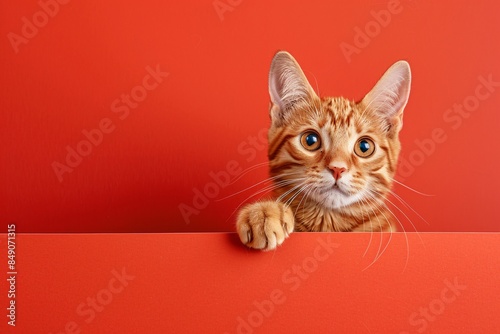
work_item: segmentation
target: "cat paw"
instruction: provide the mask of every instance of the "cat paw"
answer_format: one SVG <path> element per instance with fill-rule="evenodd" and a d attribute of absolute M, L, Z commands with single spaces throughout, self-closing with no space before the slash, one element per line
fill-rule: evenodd
<path fill-rule="evenodd" d="M 286 238 L 293 232 L 294 226 L 294 217 L 291 208 L 286 206 L 282 203 L 273 201 L 267 201 L 263 202 L 258 202 L 247 205 L 241 209 L 237 217 L 236 226 L 238 234 L 242 243 L 251 248 L 263 250 L 272 250 L 283 243 Z"/>

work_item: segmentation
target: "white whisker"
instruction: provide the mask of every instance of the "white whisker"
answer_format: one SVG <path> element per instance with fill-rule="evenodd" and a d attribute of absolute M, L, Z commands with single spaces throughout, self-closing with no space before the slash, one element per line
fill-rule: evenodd
<path fill-rule="evenodd" d="M 400 196 L 396 193 L 392 191 L 390 191 L 393 196 L 397 199 L 405 206 L 410 209 L 421 219 L 428 225 L 431 225 L 416 211 Z"/>
<path fill-rule="evenodd" d="M 404 265 L 403 272 L 404 272 L 408 264 L 409 258 L 410 249 L 409 245 L 409 241 L 407 235 L 407 233 L 404 227 L 404 226 L 399 219 L 393 212 L 391 209 L 386 206 L 386 208 L 397 221 L 401 228 L 402 228 L 404 236 L 405 236 L 405 240 L 407 248 L 407 254 L 405 262 L 405 267 Z M 390 203 L 394 205 L 390 200 L 388 200 Z M 397 209 L 401 211 L 397 206 L 396 207 Z M 391 236 L 392 234 L 392 229 L 391 231 Z"/>
<path fill-rule="evenodd" d="M 301 173 L 287 173 L 289 174 L 284 174 L 272 177 L 270 177 L 255 184 L 251 186 L 239 191 L 232 194 L 216 200 L 217 201 L 221 201 L 232 197 L 242 193 L 250 189 L 267 182 L 272 182 L 272 181 L 276 182 L 276 179 L 280 178 L 284 176 L 299 175 L 301 175 Z"/>
<path fill-rule="evenodd" d="M 410 190 L 415 192 L 416 193 L 424 196 L 431 197 L 436 196 L 431 194 L 426 194 L 418 191 L 408 186 L 397 180 L 393 178 L 392 179 L 393 181 L 402 186 Z"/>
<path fill-rule="evenodd" d="M 242 205 L 246 203 L 249 199 L 258 195 L 269 191 L 273 191 L 280 188 L 284 186 L 287 186 L 291 184 L 294 184 L 295 182 L 303 180 L 303 178 L 299 179 L 294 179 L 284 180 L 276 182 L 271 185 L 267 186 L 263 189 L 262 189 L 255 193 L 249 196 L 239 204 L 236 208 L 231 214 L 226 221 L 227 222 L 238 210 Z"/>
<path fill-rule="evenodd" d="M 239 180 L 245 175 L 254 170 L 260 168 L 258 167 L 268 166 L 269 164 L 266 160 L 265 162 L 259 163 L 249 167 L 241 172 L 242 173 L 238 174 L 236 178 L 229 183 L 230 186 Z"/>
<path fill-rule="evenodd" d="M 377 250 L 377 254 L 372 262 L 366 267 L 362 270 L 364 271 L 366 270 L 376 263 L 378 260 L 383 254 L 387 248 L 389 244 L 392 239 L 392 229 L 390 232 L 390 236 L 389 240 L 383 249 L 380 248 L 382 248 L 383 240 L 383 235 L 382 227 L 379 220 L 377 219 L 378 224 L 380 229 L 380 238 L 379 249 Z M 388 219 L 382 211 L 377 206 L 377 208 L 379 212 L 390 225 L 390 223 Z M 370 194 L 369 193 L 370 197 L 366 198 L 366 199 L 372 203 L 377 199 Z"/>
<path fill-rule="evenodd" d="M 305 198 L 307 198 L 310 193 L 314 188 L 314 185 L 312 184 L 307 185 L 308 189 L 307 190 L 304 194 L 299 203 L 294 213 L 294 216 L 296 216 L 300 206 Z"/>

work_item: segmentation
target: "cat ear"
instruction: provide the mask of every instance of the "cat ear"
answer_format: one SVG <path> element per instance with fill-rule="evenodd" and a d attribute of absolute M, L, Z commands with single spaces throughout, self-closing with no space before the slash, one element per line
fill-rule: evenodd
<path fill-rule="evenodd" d="M 290 113 L 296 106 L 302 102 L 309 101 L 317 97 L 300 67 L 296 61 L 288 52 L 280 51 L 274 57 L 271 64 L 269 76 L 269 92 L 272 104 L 270 112 L 273 122 L 281 123 L 287 119 Z"/>
<path fill-rule="evenodd" d="M 363 98 L 362 102 L 365 109 L 371 110 L 382 118 L 384 129 L 386 131 L 392 130 L 398 132 L 402 126 L 403 111 L 409 98 L 411 82 L 411 72 L 409 64 L 405 61 L 398 61 L 389 68 L 369 93 Z"/>

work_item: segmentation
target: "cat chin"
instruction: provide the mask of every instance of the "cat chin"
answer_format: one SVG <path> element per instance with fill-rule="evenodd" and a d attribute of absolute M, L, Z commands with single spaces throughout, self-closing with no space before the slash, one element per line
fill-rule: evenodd
<path fill-rule="evenodd" d="M 363 197 L 362 191 L 352 195 L 349 195 L 337 188 L 333 188 L 319 198 L 315 199 L 324 207 L 332 210 L 336 210 L 347 207 L 351 205 L 360 201 Z"/>

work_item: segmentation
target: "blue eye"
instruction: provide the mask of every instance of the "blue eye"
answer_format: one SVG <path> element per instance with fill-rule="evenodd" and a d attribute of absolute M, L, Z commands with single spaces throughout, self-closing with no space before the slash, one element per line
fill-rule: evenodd
<path fill-rule="evenodd" d="M 310 135 L 306 136 L 306 139 L 305 139 L 308 146 L 312 146 L 317 143 L 319 139 L 318 139 L 317 135 L 313 134 L 308 134 Z"/>
<path fill-rule="evenodd" d="M 301 143 L 303 147 L 310 151 L 314 151 L 320 148 L 321 144 L 321 140 L 319 135 L 315 132 L 311 131 L 308 131 L 303 134 L 300 139 Z"/>
<path fill-rule="evenodd" d="M 361 152 L 365 153 L 370 149 L 370 145 L 367 140 L 363 140 L 359 142 L 359 147 L 361 151 Z"/>
<path fill-rule="evenodd" d="M 354 151 L 357 156 L 364 158 L 370 157 L 374 152 L 375 150 L 375 145 L 374 141 L 370 138 L 366 137 L 365 137 L 358 139 L 358 140 L 354 148 Z"/>

